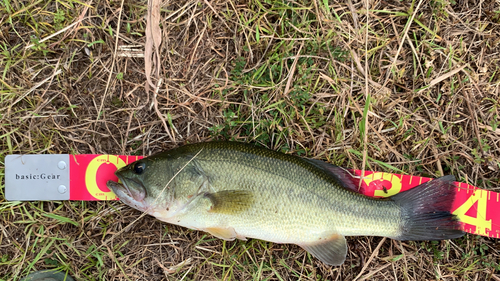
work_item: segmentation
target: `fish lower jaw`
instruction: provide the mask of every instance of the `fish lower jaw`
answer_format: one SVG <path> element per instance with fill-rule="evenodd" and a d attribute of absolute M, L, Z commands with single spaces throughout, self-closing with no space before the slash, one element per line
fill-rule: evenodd
<path fill-rule="evenodd" d="M 139 211 L 148 213 L 148 210 L 143 206 L 142 202 L 138 202 L 134 200 L 123 196 L 121 197 L 119 196 L 120 201 L 132 208 L 133 208 Z"/>

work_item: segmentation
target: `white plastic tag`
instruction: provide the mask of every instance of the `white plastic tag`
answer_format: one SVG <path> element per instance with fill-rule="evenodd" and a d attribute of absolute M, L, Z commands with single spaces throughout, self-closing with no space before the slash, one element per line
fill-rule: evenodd
<path fill-rule="evenodd" d="M 8 201 L 30 201 L 53 200 L 69 200 L 70 196 L 70 175 L 69 154 L 48 154 L 46 155 L 7 155 L 5 159 L 5 196 Z"/>

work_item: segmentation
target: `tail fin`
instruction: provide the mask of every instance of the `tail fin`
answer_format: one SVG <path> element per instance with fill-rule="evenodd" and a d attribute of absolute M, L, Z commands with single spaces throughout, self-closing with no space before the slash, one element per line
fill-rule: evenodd
<path fill-rule="evenodd" d="M 393 239 L 402 240 L 439 240 L 457 238 L 463 236 L 464 232 L 460 230 L 460 223 L 455 216 L 449 213 L 456 194 L 456 186 L 454 185 L 455 177 L 451 175 L 429 181 L 414 188 L 391 197 L 401 208 L 402 212 L 402 217 L 401 234 Z"/>

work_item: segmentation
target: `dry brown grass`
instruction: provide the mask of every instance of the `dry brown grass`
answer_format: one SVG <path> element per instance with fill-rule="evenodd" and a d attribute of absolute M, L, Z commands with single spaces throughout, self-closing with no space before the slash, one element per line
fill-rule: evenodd
<path fill-rule="evenodd" d="M 257 143 L 277 150 L 326 160 L 341 166 L 436 177 L 445 174 L 454 174 L 462 181 L 497 192 L 500 185 L 500 2 L 494 0 L 476 1 L 331 1 L 162 1 L 160 14 L 161 34 L 159 73 L 152 73 L 152 85 L 159 85 L 157 92 L 146 90 L 144 55 L 147 3 L 131 1 L 31 1 L 7 0 L 0 3 L 0 68 L 0 156 L 17 153 L 50 153 L 149 154 L 190 142 L 226 139 Z M 494 239 L 470 235 L 452 241 L 438 242 L 400 242 L 387 239 L 362 237 L 349 239 L 349 253 L 346 263 L 339 267 L 327 267 L 294 245 L 278 245 L 257 240 L 225 242 L 204 233 L 162 223 L 150 217 L 145 217 L 133 223 L 140 213 L 117 202 L 6 202 L 0 188 L 0 280 L 17 280 L 32 270 L 57 267 L 64 269 L 79 280 L 352 280 L 498 280 L 500 246 Z M 46 217 L 47 212 L 72 219 L 76 224 L 65 223 Z M 65 28 L 62 32 L 46 40 L 41 40 Z"/>

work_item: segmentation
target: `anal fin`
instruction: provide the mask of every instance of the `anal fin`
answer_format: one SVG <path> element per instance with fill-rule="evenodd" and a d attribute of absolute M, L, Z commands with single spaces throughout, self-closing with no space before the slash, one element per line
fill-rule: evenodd
<path fill-rule="evenodd" d="M 317 242 L 306 244 L 300 244 L 298 245 L 326 264 L 331 265 L 337 266 L 343 264 L 346 258 L 347 252 L 347 245 L 345 237 L 339 234 L 334 234 L 329 237 L 322 239 Z"/>

